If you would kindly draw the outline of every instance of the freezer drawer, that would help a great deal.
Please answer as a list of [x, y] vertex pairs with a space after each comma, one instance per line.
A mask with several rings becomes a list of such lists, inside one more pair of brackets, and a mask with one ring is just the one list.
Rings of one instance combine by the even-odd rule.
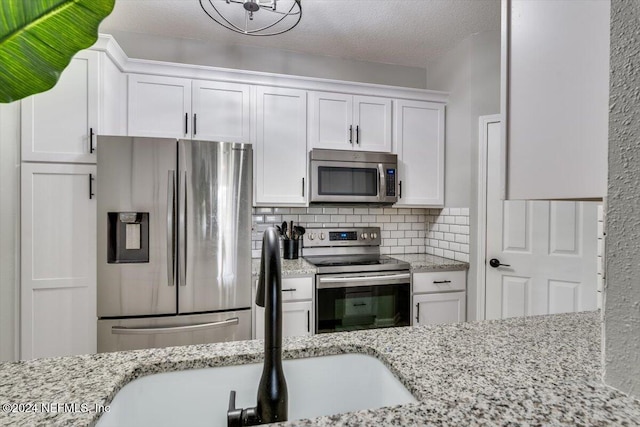
[[98, 320], [98, 352], [107, 352], [197, 344], [243, 340], [251, 339], [251, 310], [239, 310], [221, 313], [180, 316], [130, 319], [114, 319]]

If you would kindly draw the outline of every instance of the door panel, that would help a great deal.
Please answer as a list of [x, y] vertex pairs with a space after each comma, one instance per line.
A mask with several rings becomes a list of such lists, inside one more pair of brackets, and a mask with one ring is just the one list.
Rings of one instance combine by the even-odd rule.
[[414, 295], [414, 314], [413, 318], [417, 321], [416, 325], [439, 324], [462, 322], [466, 319], [466, 292], [452, 292], [450, 293], [428, 294], [422, 294]]
[[353, 125], [358, 127], [355, 131], [355, 140], [354, 147], [367, 151], [391, 152], [391, 99], [375, 97], [354, 96], [353, 104], [354, 110], [354, 114]]
[[179, 145], [179, 252], [179, 286], [178, 313], [198, 312], [251, 307], [251, 253], [252, 155], [251, 145], [215, 142], [180, 140]]
[[[107, 137], [99, 136], [99, 143], [97, 187], [98, 201], [98, 313], [100, 317], [164, 314], [171, 314], [176, 312], [176, 288], [173, 280], [175, 255], [170, 244], [172, 239], [168, 227], [168, 218], [173, 209], [172, 191], [175, 187], [176, 149], [176, 140], [154, 138]], [[148, 213], [148, 262], [138, 263], [109, 263], [109, 213], [121, 212]]]
[[250, 143], [250, 105], [249, 96], [250, 86], [241, 84], [219, 82], [201, 81], [192, 82], [193, 98], [192, 138], [200, 140]]
[[310, 148], [321, 148], [332, 149], [351, 150], [355, 141], [355, 126], [352, 122], [353, 118], [353, 96], [339, 93], [309, 92], [309, 138]]
[[[312, 301], [303, 301], [299, 302], [288, 302], [282, 304], [282, 337], [301, 336], [308, 336], [312, 335], [311, 324], [312, 326]], [[255, 339], [264, 339], [264, 308], [256, 305], [255, 334]]]
[[[486, 318], [490, 319], [589, 310], [597, 308], [597, 202], [547, 201], [502, 201], [499, 197], [500, 122], [488, 123], [487, 190], [486, 313]], [[490, 267], [489, 260], [496, 258], [503, 265]]]
[[22, 164], [21, 198], [21, 359], [62, 356], [95, 352], [96, 342], [96, 243], [95, 239], [96, 217], [96, 199], [89, 197], [89, 177], [97, 171], [95, 165], [81, 165], [38, 163]]

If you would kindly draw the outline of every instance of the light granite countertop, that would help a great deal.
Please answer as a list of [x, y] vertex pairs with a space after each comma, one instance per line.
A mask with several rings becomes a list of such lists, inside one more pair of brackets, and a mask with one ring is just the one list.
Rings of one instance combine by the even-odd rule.
[[[284, 358], [297, 358], [346, 353], [364, 353], [378, 358], [391, 370], [417, 399], [416, 403], [283, 423], [288, 426], [333, 426], [394, 425], [398, 426], [451, 425], [461, 426], [490, 425], [612, 425], [631, 426], [640, 425], [640, 401], [604, 385], [601, 380], [601, 321], [599, 312], [581, 313], [433, 326], [393, 328], [319, 335], [312, 337], [286, 338], [284, 344]], [[262, 341], [235, 342], [46, 359], [0, 364], [0, 403], [54, 402], [63, 403], [108, 404], [119, 389], [135, 378], [158, 372], [256, 362], [262, 359]], [[99, 416], [94, 412], [59, 413], [0, 413], [0, 425], [32, 426], [37, 425], [93, 425]]]
[[[437, 271], [466, 270], [470, 265], [466, 262], [458, 261], [433, 255], [425, 254], [395, 254], [389, 256], [410, 263], [412, 271], [418, 272], [425, 271]], [[312, 275], [316, 274], [316, 268], [301, 257], [297, 259], [291, 260], [281, 258], [282, 277], [293, 276], [297, 276]], [[258, 276], [260, 267], [260, 259], [255, 257], [252, 261], [252, 276]]]

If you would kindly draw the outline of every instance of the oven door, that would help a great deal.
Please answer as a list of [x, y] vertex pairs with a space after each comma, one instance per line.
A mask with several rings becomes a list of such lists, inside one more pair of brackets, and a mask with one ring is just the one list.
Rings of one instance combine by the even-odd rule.
[[322, 333], [400, 326], [410, 326], [410, 272], [378, 272], [376, 273], [363, 273], [324, 275], [318, 275], [316, 281], [316, 314], [315, 333]]
[[312, 186], [310, 202], [344, 202], [353, 203], [357, 202], [372, 203], [393, 203], [397, 202], [395, 187], [396, 186], [395, 173], [397, 169], [397, 165], [382, 163], [354, 162], [348, 162], [317, 160], [311, 160], [311, 180]]

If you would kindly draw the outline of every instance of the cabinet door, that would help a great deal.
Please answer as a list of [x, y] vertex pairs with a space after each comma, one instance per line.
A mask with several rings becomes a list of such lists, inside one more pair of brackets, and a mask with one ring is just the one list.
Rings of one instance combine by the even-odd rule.
[[[295, 302], [283, 303], [282, 307], [283, 321], [283, 337], [294, 336], [308, 336], [312, 335], [312, 301], [304, 301], [302, 302]], [[264, 339], [264, 308], [260, 307], [256, 307], [256, 319], [255, 323], [256, 327], [256, 339]]]
[[398, 100], [395, 104], [395, 137], [399, 166], [399, 199], [395, 206], [432, 207], [444, 205], [444, 144], [445, 108], [443, 104], [425, 102]]
[[31, 164], [23, 163], [21, 174], [22, 195], [21, 200], [22, 217], [21, 230], [21, 359], [92, 353], [96, 351], [96, 204], [95, 195], [90, 199], [90, 173], [95, 177], [96, 167], [92, 165], [72, 165], [35, 163]]
[[139, 75], [129, 75], [128, 128], [128, 136], [136, 136], [189, 138], [191, 134], [191, 123], [190, 119], [191, 103], [191, 80], [170, 77]]
[[[66, 162], [79, 163], [96, 163], [96, 152], [91, 152], [90, 137], [98, 133], [99, 103], [99, 52], [83, 51], [75, 55], [67, 68], [63, 71], [57, 84], [49, 91], [28, 97], [21, 102], [22, 161]], [[95, 144], [95, 137], [91, 143]]]
[[353, 96], [339, 93], [309, 92], [309, 136], [310, 148], [321, 148], [332, 149], [351, 150], [355, 142], [355, 127], [353, 123]]
[[193, 99], [192, 114], [192, 138], [200, 140], [233, 142], [242, 143], [250, 143], [250, 86], [241, 84], [193, 80], [192, 85], [192, 95]]
[[307, 183], [307, 154], [305, 134], [306, 130], [306, 91], [265, 87], [258, 87], [256, 91], [257, 95], [256, 110], [256, 136], [254, 181], [255, 185], [254, 204], [295, 206], [293, 205], [306, 205]]
[[607, 159], [609, 112], [609, 66], [610, 2], [589, 0], [555, 1], [504, 0], [503, 4], [502, 63], [502, 112], [505, 118], [503, 133], [505, 143], [506, 169], [503, 174], [503, 185], [506, 174], [506, 199], [598, 199], [607, 195]]
[[392, 121], [391, 119], [392, 103], [390, 99], [376, 97], [354, 96], [353, 106], [354, 110], [353, 125], [355, 126], [354, 147], [361, 150], [370, 151], [391, 152], [391, 134]]
[[462, 322], [466, 320], [466, 292], [452, 292], [450, 293], [428, 294], [416, 294], [413, 298], [413, 315], [414, 325], [437, 324]]

